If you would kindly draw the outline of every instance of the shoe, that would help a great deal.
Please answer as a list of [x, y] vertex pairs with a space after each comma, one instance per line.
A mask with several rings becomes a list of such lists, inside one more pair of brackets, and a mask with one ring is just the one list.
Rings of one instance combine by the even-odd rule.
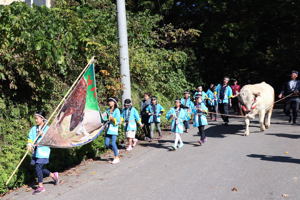
[[41, 193], [46, 191], [44, 187], [38, 187], [38, 188], [34, 190], [33, 195]]
[[200, 140], [202, 144], [206, 143], [207, 142], [207, 138], [205, 136], [205, 138]]
[[133, 148], [130, 146], [129, 145], [126, 149], [126, 151], [131, 151]]
[[184, 145], [185, 144], [181, 143], [178, 145], [178, 148], [182, 148]]
[[222, 125], [227, 126], [228, 126], [228, 122], [226, 122]]
[[177, 148], [177, 146], [173, 145], [172, 147], [175, 151]]
[[289, 116], [288, 124], [289, 123], [293, 122], [292, 121], [292, 116]]
[[54, 182], [54, 185], [58, 185], [59, 183], [59, 176], [58, 172], [54, 172], [54, 174], [53, 172], [54, 178], [52, 178]]
[[133, 145], [131, 146], [135, 147], [138, 141], [138, 139], [134, 138], [133, 141]]
[[202, 140], [199, 140], [198, 142], [201, 146], [202, 144]]
[[118, 158], [114, 158], [114, 160], [110, 163], [112, 164], [116, 164], [120, 162], [120, 159]]
[[185, 133], [188, 133], [189, 132], [187, 128], [185, 131]]

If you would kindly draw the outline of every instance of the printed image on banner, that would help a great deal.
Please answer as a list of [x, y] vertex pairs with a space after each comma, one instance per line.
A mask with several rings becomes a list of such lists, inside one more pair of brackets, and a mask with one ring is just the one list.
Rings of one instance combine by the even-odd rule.
[[98, 105], [96, 89], [95, 75], [94, 68], [94, 64], [91, 64], [87, 70], [77, 84], [67, 99], [56, 117], [51, 124], [49, 129], [43, 137], [39, 143], [39, 145], [42, 145], [59, 148], [68, 148], [76, 146], [80, 146], [92, 141], [103, 131], [105, 127], [101, 120], [100, 109]]

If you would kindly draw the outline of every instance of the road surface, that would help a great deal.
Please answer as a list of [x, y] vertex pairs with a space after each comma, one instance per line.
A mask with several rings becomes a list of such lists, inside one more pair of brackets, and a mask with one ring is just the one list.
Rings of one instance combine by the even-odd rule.
[[168, 151], [174, 140], [173, 135], [167, 134], [160, 142], [148, 143], [142, 143], [129, 153], [123, 151], [121, 163], [117, 165], [112, 165], [107, 163], [108, 154], [99, 160], [85, 163], [69, 171], [62, 176], [63, 183], [55, 187], [50, 182], [45, 185], [47, 191], [41, 194], [33, 196], [31, 188], [22, 188], [2, 198], [4, 199], [25, 200], [43, 199], [48, 200], [97, 200], [101, 199], [110, 200], [212, 200], [274, 200], [287, 199], [300, 200], [300, 125], [290, 125], [284, 121], [285, 117], [277, 110], [272, 120], [272, 125], [270, 129], [264, 132], [259, 132], [259, 126], [256, 120], [250, 126], [251, 133], [249, 137], [242, 136], [244, 128], [242, 119], [231, 119], [230, 126], [222, 126], [220, 122], [215, 122], [206, 127], [206, 132], [208, 136], [208, 142], [200, 147], [197, 142], [199, 138], [196, 128], [182, 136], [186, 146], [176, 151]]

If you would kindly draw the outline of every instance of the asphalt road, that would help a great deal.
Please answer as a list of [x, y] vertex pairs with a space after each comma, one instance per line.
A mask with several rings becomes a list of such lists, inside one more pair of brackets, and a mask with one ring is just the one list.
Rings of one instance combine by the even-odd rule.
[[188, 134], [182, 135], [186, 146], [176, 151], [168, 151], [173, 142], [173, 135], [166, 135], [160, 142], [148, 143], [142, 143], [129, 153], [123, 151], [121, 163], [117, 165], [111, 165], [107, 163], [110, 153], [99, 160], [85, 163], [64, 173], [62, 177], [63, 183], [54, 187], [50, 182], [45, 185], [47, 191], [41, 194], [33, 196], [31, 188], [22, 188], [2, 198], [24, 200], [30, 199], [81, 200], [94, 200], [98, 199], [113, 200], [155, 200], [236, 200], [272, 200], [287, 199], [300, 200], [300, 125], [289, 125], [279, 113], [274, 114], [271, 128], [264, 132], [259, 132], [259, 127], [256, 120], [250, 126], [251, 134], [247, 137], [242, 135], [244, 126], [241, 119], [231, 119], [231, 124], [227, 127], [220, 125], [222, 122], [213, 123], [205, 128], [208, 136], [208, 142], [200, 147], [197, 143], [198, 137], [196, 129], [192, 129]]

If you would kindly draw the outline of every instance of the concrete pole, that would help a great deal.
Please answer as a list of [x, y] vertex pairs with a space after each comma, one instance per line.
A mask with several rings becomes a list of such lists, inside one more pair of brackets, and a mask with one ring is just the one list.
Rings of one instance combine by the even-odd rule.
[[130, 72], [129, 65], [128, 46], [127, 25], [126, 19], [126, 15], [125, 0], [117, 0], [117, 6], [118, 26], [119, 45], [120, 51], [120, 64], [121, 80], [123, 87], [122, 102], [123, 104], [124, 100], [128, 98], [131, 99], [131, 89]]

